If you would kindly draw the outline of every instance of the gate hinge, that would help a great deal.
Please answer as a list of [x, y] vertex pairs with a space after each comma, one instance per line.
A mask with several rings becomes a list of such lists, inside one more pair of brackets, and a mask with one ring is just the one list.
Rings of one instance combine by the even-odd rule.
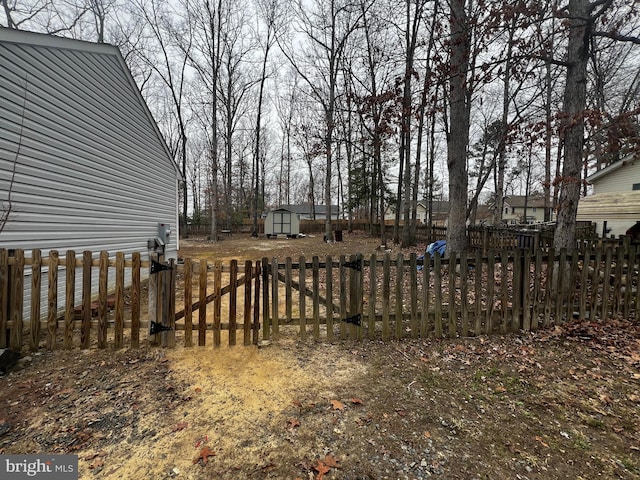
[[150, 274], [155, 274], [161, 271], [170, 270], [173, 268], [169, 265], [163, 264], [154, 260], [152, 260], [150, 272]]
[[168, 326], [163, 325], [159, 322], [151, 321], [150, 332], [151, 336], [152, 335], [166, 331], [168, 331], [172, 330], [172, 328]]
[[362, 262], [359, 258], [359, 260], [345, 262], [343, 265], [346, 268], [351, 268], [358, 271], [362, 271]]
[[361, 324], [361, 318], [362, 318], [361, 314], [356, 314], [356, 315], [349, 317], [346, 318], [341, 321], [358, 326], [362, 325]]

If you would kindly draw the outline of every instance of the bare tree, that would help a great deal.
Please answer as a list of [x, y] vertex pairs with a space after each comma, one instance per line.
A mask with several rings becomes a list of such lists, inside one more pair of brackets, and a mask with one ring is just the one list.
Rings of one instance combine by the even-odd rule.
[[280, 7], [280, 0], [257, 0], [257, 4], [260, 18], [264, 24], [264, 38], [262, 39], [263, 55], [258, 98], [255, 133], [254, 181], [255, 183], [252, 222], [252, 237], [258, 237], [258, 227], [259, 191], [259, 165], [261, 141], [261, 126], [265, 83], [267, 78], [267, 70], [270, 50], [274, 45], [281, 14]]
[[[141, 52], [141, 57], [151, 70], [157, 74], [166, 88], [171, 99], [178, 130], [178, 149], [172, 153], [179, 158], [179, 162], [182, 175], [186, 179], [187, 167], [187, 119], [185, 113], [185, 89], [187, 77], [187, 68], [192, 38], [188, 35], [183, 35], [183, 28], [172, 23], [173, 13], [167, 9], [166, 5], [155, 0], [144, 0], [133, 4], [132, 14], [145, 20], [146, 27], [154, 39], [158, 49], [157, 54], [153, 54], [148, 48]], [[187, 233], [186, 229], [188, 206], [188, 198], [187, 181], [182, 183], [182, 232], [186, 237]], [[178, 42], [182, 42], [178, 48]]]
[[[293, 2], [291, 6], [296, 16], [296, 33], [302, 35], [309, 44], [300, 50], [298, 38], [287, 44], [283, 41], [279, 41], [280, 48], [298, 74], [308, 86], [312, 96], [321, 106], [324, 113], [325, 185], [324, 199], [326, 204], [325, 237], [328, 241], [333, 241], [334, 237], [331, 213], [333, 177], [333, 157], [336, 99], [338, 91], [340, 68], [340, 61], [349, 37], [359, 25], [362, 13], [359, 5], [348, 0], [334, 0], [324, 1], [319, 0], [312, 2]], [[306, 58], [302, 60], [299, 53], [304, 53]]]

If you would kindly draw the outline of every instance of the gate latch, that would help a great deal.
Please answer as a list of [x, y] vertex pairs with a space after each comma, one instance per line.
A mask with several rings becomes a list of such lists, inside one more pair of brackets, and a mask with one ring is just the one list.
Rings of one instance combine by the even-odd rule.
[[362, 325], [361, 324], [361, 314], [356, 314], [356, 315], [343, 319], [342, 321], [346, 323], [351, 324], [358, 326]]

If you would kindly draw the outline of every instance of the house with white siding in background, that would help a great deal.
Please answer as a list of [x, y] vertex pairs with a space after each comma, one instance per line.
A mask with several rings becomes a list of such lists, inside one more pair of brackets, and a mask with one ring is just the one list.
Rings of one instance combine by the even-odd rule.
[[592, 194], [580, 199], [578, 206], [577, 221], [589, 221], [596, 224], [596, 232], [603, 236], [616, 236], [625, 235], [628, 230], [640, 222], [640, 155], [635, 154], [617, 161], [594, 173], [587, 178], [587, 182], [592, 185]]
[[151, 114], [118, 48], [105, 44], [97, 44], [16, 30], [0, 29], [0, 180], [0, 201], [4, 212], [10, 209], [0, 235], [0, 248], [24, 249], [27, 258], [33, 248], [41, 249], [44, 258], [50, 250], [58, 250], [61, 258], [66, 250], [75, 250], [79, 255], [86, 250], [92, 251], [97, 259], [100, 251], [124, 252], [129, 259], [134, 251], [147, 257], [149, 240], [169, 231], [165, 246], [167, 258], [175, 257], [178, 246], [178, 194], [181, 175]]

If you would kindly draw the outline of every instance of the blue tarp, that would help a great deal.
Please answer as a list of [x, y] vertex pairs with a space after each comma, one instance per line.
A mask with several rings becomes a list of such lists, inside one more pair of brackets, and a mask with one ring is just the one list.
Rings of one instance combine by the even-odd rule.
[[446, 240], [441, 240], [432, 243], [428, 245], [426, 249], [426, 253], [430, 255], [432, 257], [437, 253], [441, 256], [445, 256], [446, 244]]
[[[426, 249], [426, 253], [432, 258], [437, 252], [441, 257], [445, 255], [446, 245], [446, 240], [441, 240], [432, 243], [428, 245]], [[418, 260], [424, 260], [426, 256], [422, 255], [422, 256], [418, 257]], [[417, 270], [422, 270], [422, 266], [420, 264], [417, 268]]]

